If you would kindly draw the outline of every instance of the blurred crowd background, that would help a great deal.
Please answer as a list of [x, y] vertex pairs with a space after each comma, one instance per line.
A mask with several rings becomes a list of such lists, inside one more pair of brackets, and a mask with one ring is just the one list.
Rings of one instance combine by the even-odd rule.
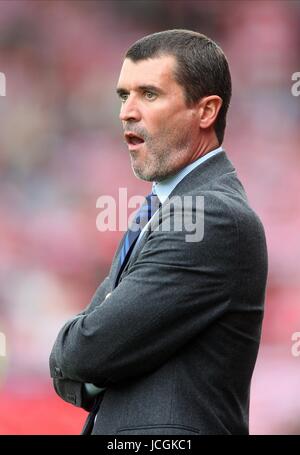
[[115, 249], [123, 232], [100, 232], [96, 229], [97, 197], [109, 194], [118, 200], [118, 188], [127, 188], [129, 196], [147, 194], [150, 185], [136, 179], [132, 173], [118, 118], [119, 104], [115, 89], [124, 53], [129, 46], [143, 35], [169, 28], [190, 28], [206, 34], [219, 43], [228, 57], [233, 78], [233, 94], [224, 146], [239, 173], [252, 205], [264, 223], [269, 251], [269, 274], [262, 342], [251, 388], [250, 429], [252, 434], [300, 434], [300, 357], [292, 355], [292, 334], [300, 331], [300, 177], [300, 98], [292, 95], [292, 74], [300, 70], [300, 1], [283, 0], [258, 1], [131, 0], [96, 1], [92, 0], [1, 0], [0, 5], [0, 71], [6, 74], [6, 96], [0, 98], [0, 331], [6, 334], [7, 357], [0, 357], [0, 434], [79, 434], [86, 412], [65, 403], [56, 396], [48, 372], [48, 357], [57, 332], [64, 322], [87, 305], [97, 286], [106, 275]]

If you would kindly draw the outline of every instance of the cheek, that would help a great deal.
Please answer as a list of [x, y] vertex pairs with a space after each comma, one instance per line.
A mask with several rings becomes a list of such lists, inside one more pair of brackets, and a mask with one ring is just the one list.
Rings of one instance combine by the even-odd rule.
[[151, 113], [145, 120], [147, 130], [150, 136], [154, 136], [159, 132], [161, 131], [163, 125], [165, 124], [166, 120], [165, 116], [162, 113], [158, 112], [156, 113]]
[[178, 107], [170, 109], [170, 107], [168, 106], [161, 107], [160, 108], [151, 110], [151, 112], [148, 111], [143, 117], [144, 118], [145, 126], [150, 137], [155, 138], [157, 135], [174, 134], [177, 136], [181, 134], [190, 129], [195, 128], [196, 124], [196, 117], [194, 111], [188, 111], [184, 109]]

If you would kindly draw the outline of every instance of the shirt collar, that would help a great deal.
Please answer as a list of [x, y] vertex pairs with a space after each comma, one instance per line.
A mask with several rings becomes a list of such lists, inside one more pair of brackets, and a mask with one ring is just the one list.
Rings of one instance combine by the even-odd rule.
[[152, 192], [156, 193], [162, 205], [177, 185], [178, 185], [180, 181], [194, 169], [204, 162], [208, 159], [224, 150], [221, 146], [211, 151], [203, 156], [199, 158], [182, 169], [176, 174], [165, 179], [165, 180], [158, 182], [154, 182], [152, 186]]

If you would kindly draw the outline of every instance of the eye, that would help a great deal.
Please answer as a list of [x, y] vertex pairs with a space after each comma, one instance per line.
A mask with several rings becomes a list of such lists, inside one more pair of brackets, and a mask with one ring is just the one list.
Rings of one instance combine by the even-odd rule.
[[147, 100], [151, 101], [155, 99], [156, 98], [156, 94], [152, 92], [148, 91], [147, 91], [143, 93], [145, 94], [144, 95]]
[[124, 103], [127, 99], [129, 95], [130, 94], [125, 93], [121, 93], [120, 92], [119, 97], [122, 103]]

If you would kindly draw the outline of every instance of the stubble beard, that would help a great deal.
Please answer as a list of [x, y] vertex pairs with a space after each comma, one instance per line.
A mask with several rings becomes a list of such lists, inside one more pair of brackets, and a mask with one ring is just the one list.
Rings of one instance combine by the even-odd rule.
[[177, 173], [183, 166], [181, 165], [187, 153], [189, 147], [187, 135], [182, 135], [176, 140], [167, 142], [165, 145], [161, 144], [157, 144], [155, 140], [149, 138], [145, 143], [147, 150], [146, 158], [142, 164], [138, 165], [135, 161], [135, 152], [131, 152], [130, 156], [131, 158], [131, 165], [135, 176], [140, 179], [151, 182], [159, 182]]

